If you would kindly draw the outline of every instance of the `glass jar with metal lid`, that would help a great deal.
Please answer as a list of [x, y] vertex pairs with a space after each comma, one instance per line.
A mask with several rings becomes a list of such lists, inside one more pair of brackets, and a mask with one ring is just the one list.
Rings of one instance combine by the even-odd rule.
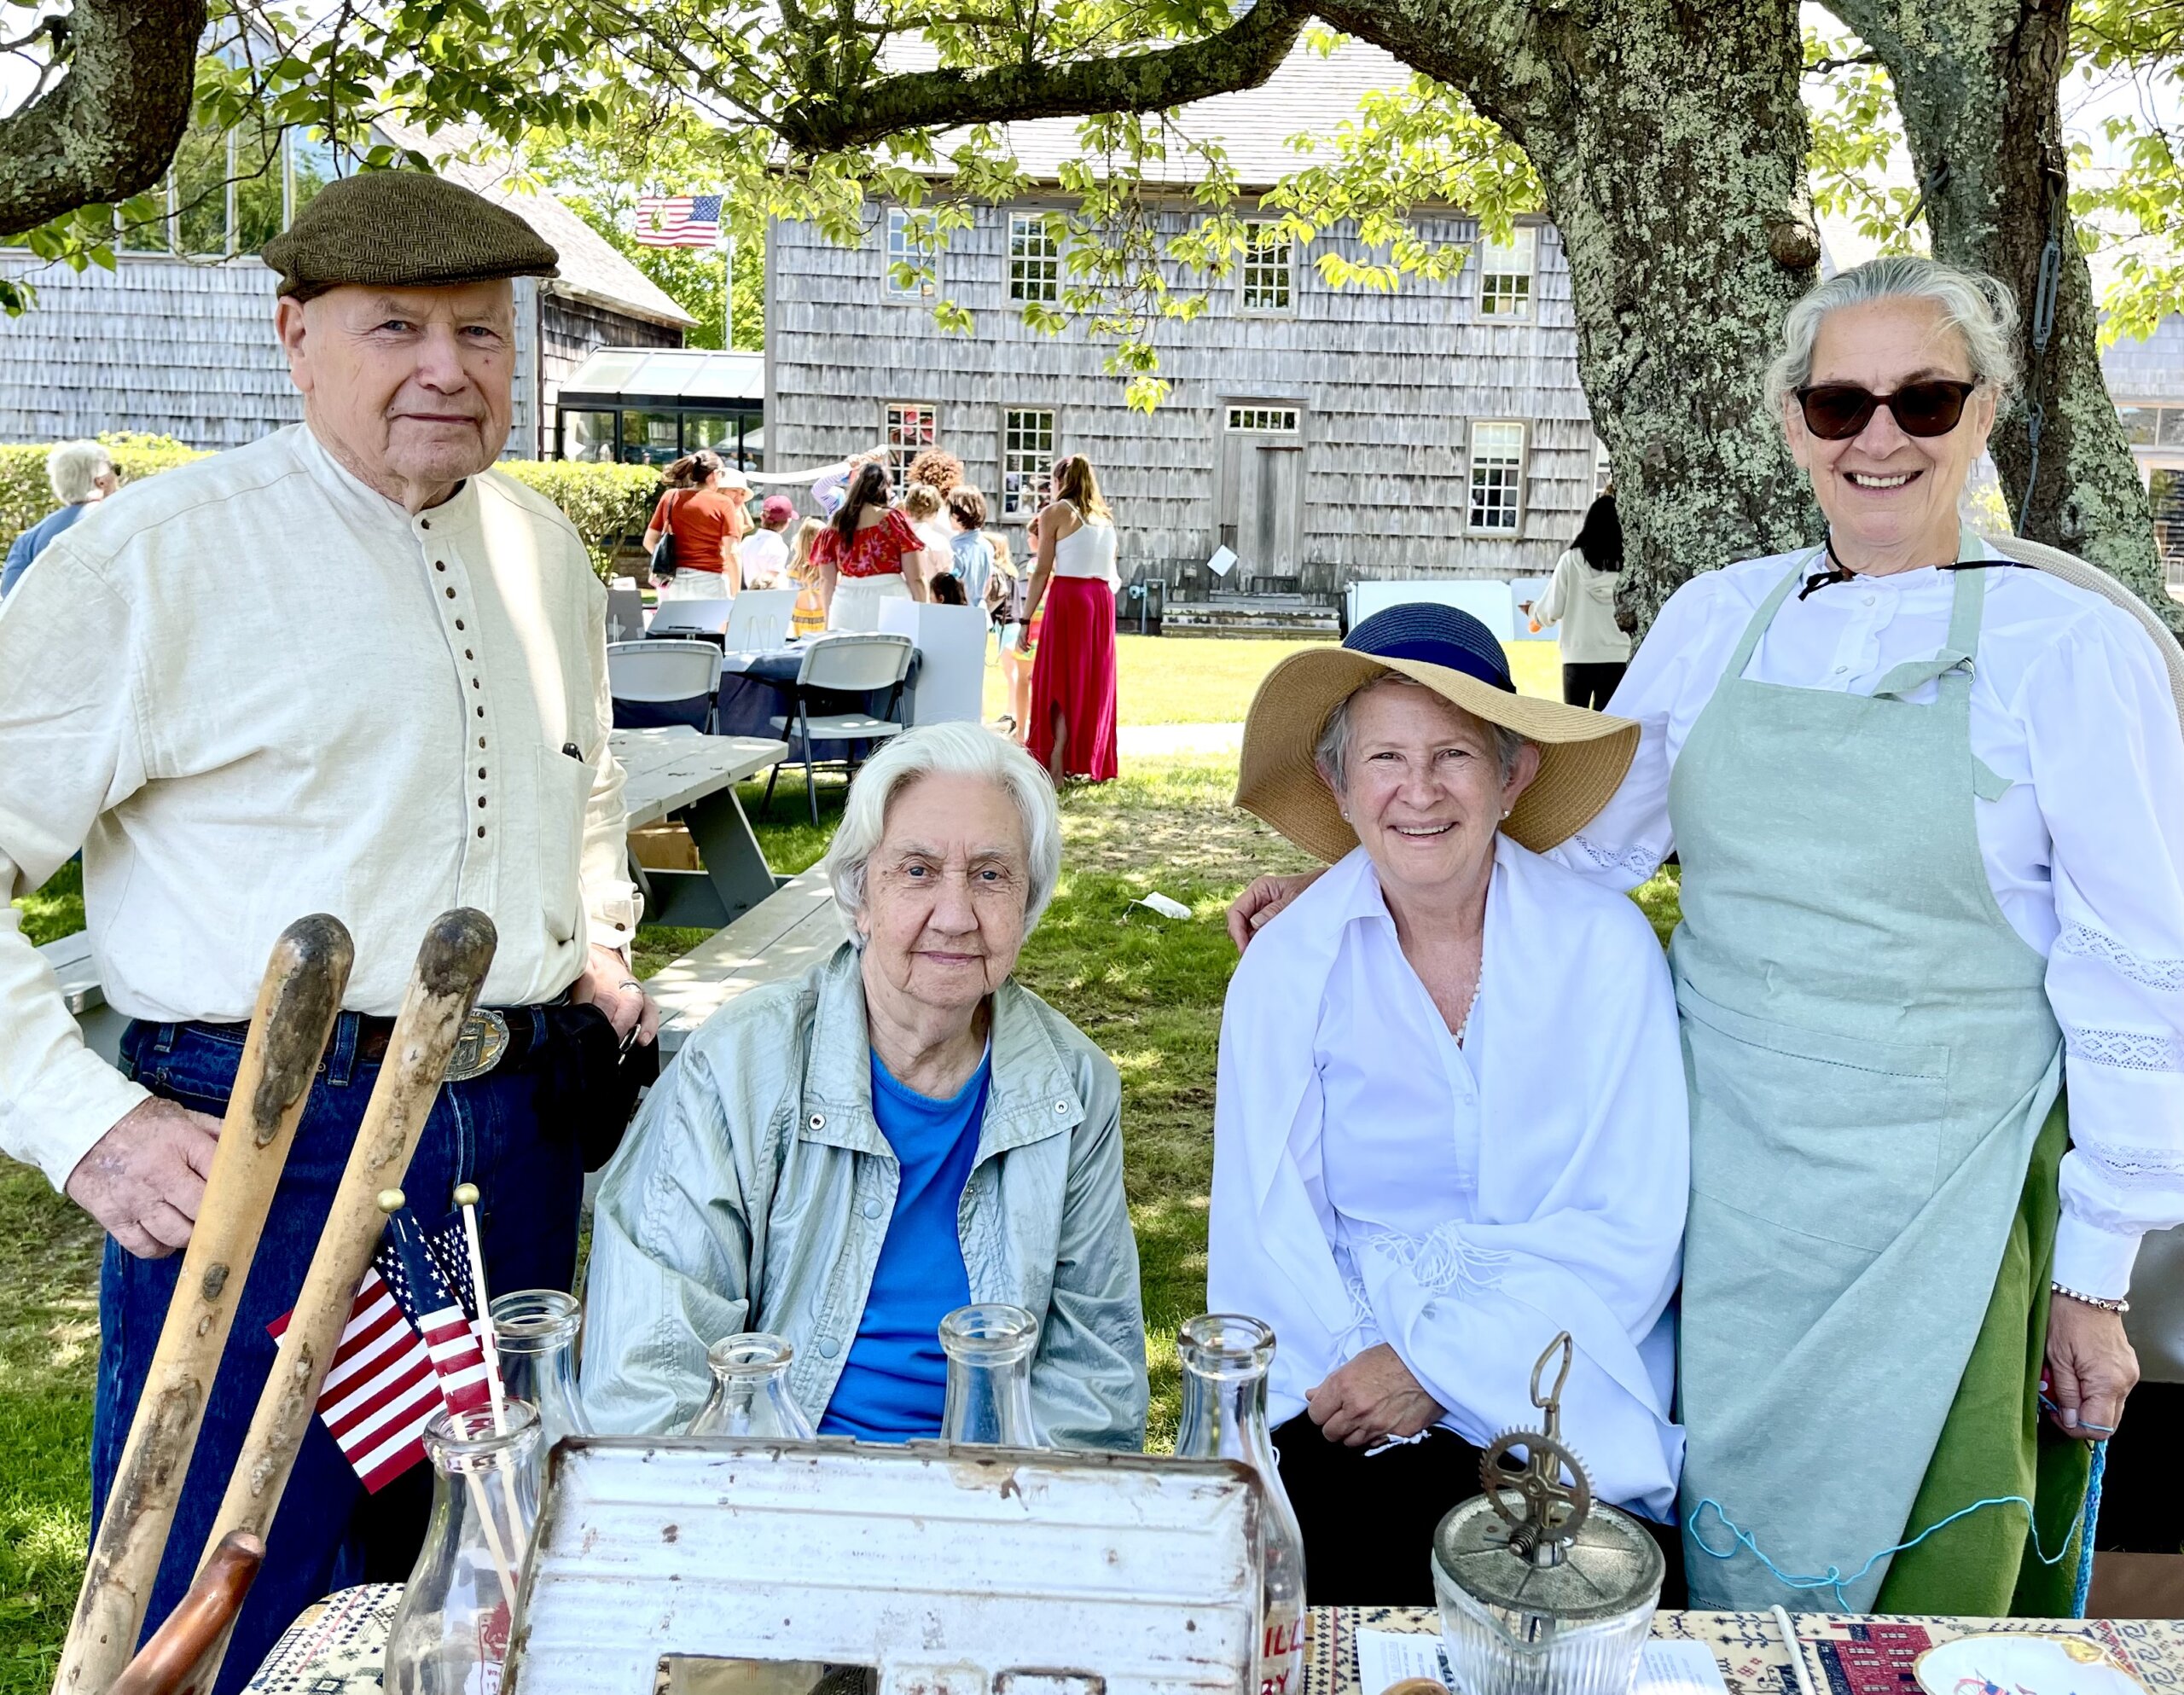
[[[1560, 1441], [1559, 1402], [1574, 1349], [1566, 1332], [1555, 1338], [1534, 1369], [1531, 1399], [1544, 1412], [1544, 1431], [1507, 1431], [1488, 1446], [1481, 1462], [1482, 1493], [1444, 1516], [1433, 1537], [1433, 1580], [1451, 1670], [1463, 1695], [1626, 1695], [1658, 1599], [1665, 1570], [1663, 1554], [1647, 1530], [1629, 1515], [1595, 1501], [1583, 1462]], [[1543, 1390], [1541, 1379], [1560, 1355], [1554, 1386]]]

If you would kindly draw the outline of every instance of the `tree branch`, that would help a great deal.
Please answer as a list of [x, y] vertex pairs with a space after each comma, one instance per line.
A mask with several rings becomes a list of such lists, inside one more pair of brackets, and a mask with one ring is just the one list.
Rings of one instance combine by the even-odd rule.
[[943, 69], [887, 77], [865, 87], [808, 96], [772, 122], [791, 145], [813, 153], [863, 147], [904, 131], [1123, 111], [1159, 110], [1263, 83], [1286, 58], [1311, 15], [1305, 0], [1259, 0], [1228, 29], [1200, 40], [1150, 52], [1054, 65], [1016, 64], [987, 69]]
[[1550, 67], [1582, 55], [1585, 26], [1525, 0], [1321, 0], [1315, 13], [1333, 27], [1386, 50], [1410, 67], [1456, 89], [1521, 146], [1535, 116], [1554, 110], [1566, 97]]
[[77, 0], [69, 16], [72, 52], [67, 74], [55, 86], [0, 121], [0, 233], [23, 232], [84, 206], [126, 199], [158, 183], [187, 128], [194, 85], [196, 50], [206, 21], [206, 0]]

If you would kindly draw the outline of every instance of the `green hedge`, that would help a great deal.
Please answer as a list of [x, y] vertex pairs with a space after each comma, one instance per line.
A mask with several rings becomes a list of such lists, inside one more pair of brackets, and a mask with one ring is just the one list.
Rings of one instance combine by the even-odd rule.
[[584, 539], [602, 581], [612, 578], [611, 561], [619, 543], [625, 537], [635, 543], [641, 540], [662, 486], [658, 470], [642, 466], [568, 461], [502, 461], [496, 467], [560, 505]]
[[[44, 444], [0, 444], [0, 552], [24, 531], [54, 510], [55, 504], [45, 469], [49, 448]], [[207, 456], [168, 437], [113, 432], [97, 438], [108, 448], [121, 482], [126, 483]]]
[[[610, 561], [623, 537], [641, 538], [661, 485], [657, 470], [638, 466], [555, 461], [502, 461], [496, 467], [558, 503], [577, 528], [602, 580], [611, 576]], [[45, 473], [47, 444], [0, 444], [0, 552], [18, 535], [53, 510], [55, 503]], [[124, 484], [208, 456], [167, 437], [117, 433], [98, 438], [107, 446]]]

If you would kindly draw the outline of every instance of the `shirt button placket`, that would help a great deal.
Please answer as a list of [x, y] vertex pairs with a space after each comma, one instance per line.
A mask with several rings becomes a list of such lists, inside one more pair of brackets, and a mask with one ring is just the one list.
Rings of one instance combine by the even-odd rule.
[[489, 692], [485, 688], [475, 611], [467, 571], [444, 536], [434, 537], [429, 519], [420, 519], [418, 531], [460, 686], [464, 729], [463, 784], [467, 830], [457, 897], [470, 906], [489, 907], [494, 894], [495, 845], [505, 821], [500, 815], [502, 787], [496, 778], [501, 765]]

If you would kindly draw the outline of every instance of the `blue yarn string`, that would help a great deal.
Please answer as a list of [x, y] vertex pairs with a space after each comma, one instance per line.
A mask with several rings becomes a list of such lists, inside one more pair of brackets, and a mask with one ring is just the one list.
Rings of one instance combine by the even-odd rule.
[[[1732, 1521], [1721, 1504], [1711, 1497], [1703, 1498], [1693, 1510], [1686, 1528], [1694, 1546], [1709, 1557], [1723, 1561], [1734, 1558], [1740, 1546], [1750, 1552], [1769, 1574], [1787, 1588], [1803, 1592], [1832, 1590], [1837, 1605], [1846, 1613], [1854, 1611], [1844, 1591], [1862, 1580], [1881, 1561], [1911, 1549], [1957, 1521], [1989, 1507], [2016, 1506], [2025, 1510], [2034, 1553], [2043, 1565], [2053, 1567], [2068, 1556], [2074, 1544], [2082, 1544], [2074, 1604], [2075, 1616], [2082, 1617], [2090, 1581], [2092, 1532], [2099, 1500], [2099, 1479], [2105, 1465], [2105, 1442], [2096, 1448], [2094, 1475], [2084, 1513], [2074, 1523], [2063, 1547], [2052, 1555], [2042, 1549], [2033, 1503], [2023, 1495], [1986, 1498], [1971, 1504], [1933, 1524], [1917, 1535], [1870, 1555], [1856, 1571], [1845, 1576], [1839, 1566], [1832, 1564], [1824, 1574], [1801, 1576], [1785, 1572], [1757, 1544], [1751, 1535]], [[1709, 1544], [1699, 1529], [1699, 1520], [1710, 1506], [1734, 1538], [1731, 1547], [1719, 1549]]]
[[2076, 1618], [2086, 1617], [2094, 1560], [2095, 1535], [2101, 1501], [2107, 1442], [2096, 1442], [2092, 1454], [2087, 1492], [2079, 1529], [2079, 1560], [2073, 1588], [2071, 1616]]

